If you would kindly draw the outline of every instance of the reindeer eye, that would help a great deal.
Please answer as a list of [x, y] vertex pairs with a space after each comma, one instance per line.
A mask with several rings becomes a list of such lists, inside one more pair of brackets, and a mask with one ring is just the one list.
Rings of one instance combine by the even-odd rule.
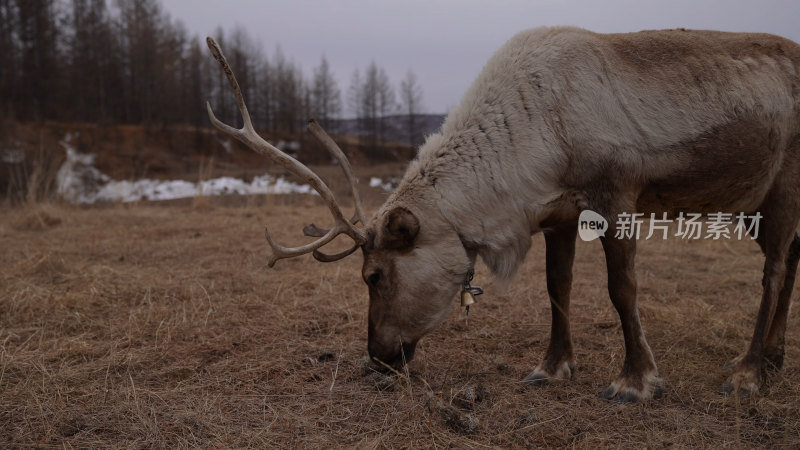
[[381, 276], [380, 272], [374, 272], [367, 277], [367, 284], [372, 287], [376, 287], [379, 282], [381, 278]]

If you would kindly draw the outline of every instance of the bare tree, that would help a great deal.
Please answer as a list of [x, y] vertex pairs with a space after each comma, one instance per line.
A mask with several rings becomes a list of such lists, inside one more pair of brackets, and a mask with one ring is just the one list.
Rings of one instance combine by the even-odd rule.
[[264, 56], [259, 63], [259, 67], [256, 76], [257, 90], [256, 94], [260, 101], [256, 106], [257, 118], [261, 118], [257, 122], [259, 126], [274, 133], [276, 125], [275, 112], [275, 102], [273, 101], [275, 94], [274, 70], [268, 59]]
[[[252, 98], [255, 96], [256, 88], [256, 71], [259, 66], [259, 61], [261, 58], [261, 51], [251, 38], [247, 30], [240, 25], [237, 25], [229, 36], [227, 45], [232, 63], [238, 68], [240, 86], [245, 97]], [[254, 111], [257, 121], [259, 117], [258, 111]]]
[[12, 115], [16, 99], [17, 91], [16, 87], [19, 76], [19, 47], [15, 32], [18, 28], [18, 18], [17, 9], [12, 0], [0, 0], [0, 46], [3, 50], [0, 54], [0, 103], [0, 115]]
[[273, 98], [275, 105], [277, 131], [281, 132], [294, 133], [302, 120], [303, 108], [303, 79], [301, 69], [292, 62], [286, 59], [279, 46], [273, 59], [275, 90]]
[[359, 96], [361, 112], [363, 119], [363, 131], [367, 136], [367, 145], [377, 150], [378, 144], [384, 144], [386, 132], [386, 116], [396, 108], [395, 94], [385, 70], [381, 68], [373, 61], [367, 68], [359, 90]]
[[351, 113], [355, 117], [357, 125], [357, 134], [363, 133], [365, 130], [365, 123], [364, 125], [365, 116], [362, 98], [362, 80], [359, 69], [357, 67], [351, 75], [350, 83], [347, 94], [347, 99], [348, 107]]
[[331, 129], [331, 120], [336, 117], [341, 113], [341, 93], [327, 60], [324, 55], [319, 65], [314, 71], [313, 83], [311, 91], [312, 97], [311, 101], [312, 105], [312, 113], [318, 120], [325, 129]]
[[397, 111], [397, 105], [395, 92], [387, 74], [383, 68], [378, 69], [376, 83], [377, 104], [378, 120], [378, 139], [382, 146], [385, 144], [387, 131], [387, 117]]
[[157, 79], [161, 86], [155, 89], [156, 96], [153, 102], [157, 109], [152, 114], [152, 121], [162, 124], [166, 123], [185, 122], [184, 115], [188, 98], [184, 96], [186, 92], [187, 69], [184, 62], [189, 40], [187, 31], [183, 23], [179, 20], [171, 24], [165, 16], [158, 41], [159, 49], [157, 56], [157, 65], [156, 69]]
[[158, 100], [155, 88], [162, 81], [159, 77], [159, 40], [162, 23], [160, 4], [155, 0], [115, 0], [119, 12], [118, 23], [123, 59], [123, 70], [124, 88], [122, 94], [125, 98], [126, 108], [125, 115], [128, 122], [138, 122], [150, 124], [154, 121]]
[[105, 0], [72, 0], [70, 23], [72, 28], [67, 43], [67, 76], [72, 87], [68, 101], [76, 117], [86, 121], [105, 122], [111, 121], [113, 96], [111, 94], [114, 84], [115, 72], [113, 58], [118, 52], [117, 42], [109, 27], [110, 20]]
[[[184, 81], [182, 85], [185, 93], [184, 116], [186, 122], [198, 127], [205, 123], [205, 116], [202, 111], [202, 100], [202, 96], [211, 90], [208, 67], [206, 63], [207, 59], [203, 57], [203, 49], [199, 39], [196, 35], [189, 43], [186, 53], [187, 70]], [[197, 104], [201, 106], [200, 108], [196, 108]]]
[[361, 89], [362, 114], [363, 112], [365, 131], [369, 139], [368, 143], [371, 147], [375, 147], [379, 131], [378, 121], [379, 117], [378, 106], [378, 68], [374, 61], [367, 67]]
[[18, 0], [16, 6], [18, 22], [17, 37], [19, 41], [21, 53], [21, 76], [18, 80], [19, 98], [25, 100], [19, 102], [18, 106], [22, 110], [23, 116], [37, 120], [43, 120], [58, 107], [56, 100], [60, 85], [58, 58], [58, 25], [54, 0]]
[[418, 132], [417, 115], [421, 113], [423, 107], [422, 102], [423, 92], [417, 81], [417, 75], [410, 69], [400, 84], [400, 96], [404, 114], [407, 116], [407, 129], [409, 146], [414, 147], [419, 144], [421, 140]]

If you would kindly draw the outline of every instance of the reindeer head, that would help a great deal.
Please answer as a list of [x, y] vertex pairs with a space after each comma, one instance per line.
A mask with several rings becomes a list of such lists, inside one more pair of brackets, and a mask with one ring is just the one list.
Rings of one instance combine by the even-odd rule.
[[[463, 284], [472, 265], [469, 257], [456, 231], [443, 217], [430, 193], [414, 192], [392, 196], [371, 222], [367, 222], [350, 164], [343, 152], [315, 121], [309, 121], [308, 128], [339, 162], [350, 185], [356, 211], [352, 219], [347, 220], [328, 186], [312, 171], [259, 136], [254, 129], [237, 81], [218, 44], [211, 38], [207, 38], [208, 46], [229, 80], [243, 119], [243, 128], [236, 129], [218, 121], [208, 103], [207, 108], [211, 121], [217, 128], [279, 164], [304, 180], [318, 192], [332, 213], [335, 223], [329, 230], [310, 224], [303, 229], [304, 234], [319, 239], [304, 246], [289, 248], [277, 244], [265, 228], [266, 238], [273, 251], [268, 263], [271, 268], [278, 260], [310, 253], [320, 262], [334, 262], [362, 248], [364, 260], [362, 275], [369, 290], [368, 352], [373, 359], [397, 367], [412, 359], [418, 340], [439, 324], [450, 311], [454, 295]], [[319, 249], [342, 233], [354, 240], [353, 247], [338, 254], [325, 254]]]
[[396, 367], [413, 359], [416, 345], [420, 338], [438, 325], [451, 310], [453, 296], [462, 285], [471, 266], [467, 253], [454, 229], [440, 217], [435, 209], [427, 211], [405, 206], [394, 206], [390, 204], [384, 207], [374, 221], [363, 249], [364, 260], [362, 276], [369, 289], [369, 312], [368, 349], [371, 357]]

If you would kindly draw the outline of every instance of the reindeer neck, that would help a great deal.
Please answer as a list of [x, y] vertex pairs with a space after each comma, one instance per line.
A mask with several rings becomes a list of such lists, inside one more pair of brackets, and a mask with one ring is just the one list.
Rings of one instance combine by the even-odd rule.
[[422, 210], [435, 211], [457, 232], [467, 247], [474, 248], [495, 274], [501, 277], [510, 276], [529, 248], [531, 235], [539, 230], [540, 221], [548, 214], [549, 204], [562, 193], [552, 189], [550, 179], [537, 173], [543, 168], [535, 163], [543, 160], [534, 148], [518, 148], [499, 130], [492, 132], [479, 126], [463, 128], [457, 133], [445, 133], [430, 136], [411, 165], [394, 195], [388, 200], [387, 205], [400, 204], [418, 205]]

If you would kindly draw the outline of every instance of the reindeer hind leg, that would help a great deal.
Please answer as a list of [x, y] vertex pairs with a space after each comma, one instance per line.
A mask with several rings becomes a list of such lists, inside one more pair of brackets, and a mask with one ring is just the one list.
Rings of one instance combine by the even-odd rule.
[[759, 388], [764, 360], [782, 364], [782, 339], [785, 329], [785, 321], [788, 310], [797, 264], [800, 247], [795, 232], [800, 216], [800, 208], [792, 191], [775, 187], [760, 208], [763, 213], [762, 235], [757, 237], [765, 256], [762, 299], [757, 316], [752, 338], [747, 350], [734, 366], [734, 372], [722, 388], [723, 393], [728, 394], [737, 391], [743, 394], [756, 394]]
[[786, 264], [786, 272], [783, 285], [779, 295], [774, 316], [767, 336], [764, 354], [765, 370], [780, 370], [783, 366], [785, 350], [785, 334], [792, 293], [796, 276], [798, 261], [800, 261], [800, 237], [796, 233], [789, 249]]

